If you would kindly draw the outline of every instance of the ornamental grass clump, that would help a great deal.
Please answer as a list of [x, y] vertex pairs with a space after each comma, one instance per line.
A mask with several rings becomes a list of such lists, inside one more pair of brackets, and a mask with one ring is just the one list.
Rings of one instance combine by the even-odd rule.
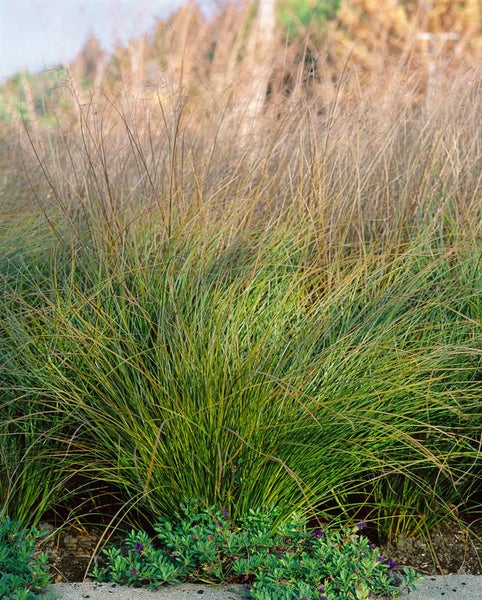
[[12, 207], [9, 190], [16, 194], [18, 179], [10, 171], [1, 180], [1, 197], [9, 209], [0, 220], [0, 395], [4, 419], [0, 425], [0, 498], [23, 523], [36, 522], [43, 514], [118, 525], [124, 517], [139, 525], [174, 513], [181, 504], [198, 497], [205, 506], [224, 506], [235, 521], [260, 506], [278, 506], [280, 524], [298, 511], [308, 518], [371, 519], [381, 538], [431, 531], [443, 520], [480, 510], [480, 375], [481, 369], [480, 150], [477, 82], [445, 81], [448, 90], [445, 104], [415, 108], [398, 93], [374, 105], [375, 89], [360, 89], [361, 100], [350, 104], [343, 89], [327, 111], [308, 101], [280, 119], [267, 111], [250, 139], [239, 137], [243, 116], [212, 111], [204, 119], [194, 103], [177, 92], [150, 111], [139, 111], [127, 96], [118, 105], [100, 95], [87, 104], [79, 101], [77, 118], [68, 126], [59, 113], [59, 129], [27, 130], [29, 147], [11, 164], [25, 164], [35, 203]]
[[[197, 233], [170, 239], [162, 254], [155, 245], [143, 250], [126, 244], [114, 264], [95, 260], [95, 253], [86, 249], [69, 259], [58, 255], [50, 277], [42, 281], [36, 309], [16, 328], [13, 342], [23, 349], [10, 358], [25, 396], [56, 418], [56, 435], [47, 435], [51, 456], [57, 444], [68, 449], [56, 472], [65, 479], [77, 472], [93, 486], [104, 482], [146, 515], [171, 514], [186, 500], [199, 497], [206, 505], [220, 502], [237, 518], [260, 505], [278, 504], [287, 518], [292, 511], [348, 517], [360, 511], [376, 521], [383, 536], [433, 527], [475, 492], [479, 419], [477, 377], [478, 366], [476, 300], [480, 274], [472, 268], [473, 246], [440, 251], [436, 238], [429, 244], [415, 240], [394, 258], [373, 251], [362, 258], [340, 260], [336, 283], [327, 289], [326, 272], [318, 266], [309, 244], [287, 231], [277, 235], [251, 232], [249, 242], [240, 234], [228, 246], [221, 235], [204, 230], [201, 238]], [[20, 304], [6, 304], [13, 323]]]
[[164, 584], [176, 584], [188, 581], [201, 581], [213, 583], [237, 582], [243, 584], [246, 591], [245, 597], [260, 600], [284, 599], [289, 600], [311, 599], [330, 600], [365, 599], [379, 597], [397, 598], [403, 588], [413, 589], [417, 577], [411, 569], [397, 570], [397, 564], [381, 556], [379, 550], [361, 533], [365, 526], [364, 522], [340, 530], [309, 528], [305, 520], [298, 514], [293, 514], [289, 520], [276, 524], [277, 509], [264, 509], [250, 510], [237, 522], [232, 521], [225, 509], [218, 511], [212, 508], [204, 512], [194, 505], [182, 507], [175, 520], [164, 518], [158, 519], [153, 527], [157, 535], [152, 539], [143, 531], [130, 531], [122, 547], [114, 546], [104, 550], [105, 566], [94, 568], [91, 576], [100, 581], [111, 581], [125, 585], [158, 587]]

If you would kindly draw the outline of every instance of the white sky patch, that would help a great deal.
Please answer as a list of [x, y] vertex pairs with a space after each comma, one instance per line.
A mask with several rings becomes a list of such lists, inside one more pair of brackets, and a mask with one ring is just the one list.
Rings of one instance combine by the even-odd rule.
[[130, 39], [153, 30], [157, 18], [164, 18], [183, 4], [183, 0], [0, 0], [0, 81], [23, 69], [33, 72], [49, 68], [74, 59], [81, 49], [90, 35], [95, 35], [105, 51], [112, 51], [116, 41], [124, 44]]

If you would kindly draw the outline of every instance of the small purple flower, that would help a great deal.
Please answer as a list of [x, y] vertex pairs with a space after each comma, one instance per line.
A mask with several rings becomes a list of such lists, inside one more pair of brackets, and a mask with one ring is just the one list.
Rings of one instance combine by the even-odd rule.
[[144, 548], [143, 544], [139, 541], [137, 541], [135, 545], [135, 550], [136, 552], [141, 553], [144, 549]]
[[390, 570], [394, 570], [398, 565], [399, 564], [391, 559], [387, 559], [386, 562], [387, 565]]
[[244, 585], [243, 583], [243, 588], [247, 591], [249, 591], [251, 588], [251, 584], [249, 583], [245, 583]]
[[131, 568], [130, 571], [130, 575], [132, 576], [136, 574], [137, 572], [138, 571], [134, 568]]
[[377, 547], [376, 544], [372, 543], [370, 543], [369, 546], [370, 549], [373, 550]]
[[222, 514], [225, 520], [229, 520], [229, 516], [228, 512], [226, 508], [222, 508], [221, 511]]
[[320, 585], [318, 589], [318, 590], [320, 593], [324, 593], [325, 591], [325, 587], [324, 585]]
[[362, 531], [367, 527], [367, 523], [365, 521], [361, 520], [360, 520], [357, 525], [357, 529], [360, 531]]
[[320, 600], [327, 600], [327, 597], [323, 595], [320, 597]]
[[385, 557], [381, 556], [379, 556], [376, 558], [376, 562], [383, 562], [385, 561]]
[[314, 529], [312, 533], [313, 537], [317, 538], [318, 539], [322, 538], [324, 536], [324, 532], [320, 529]]

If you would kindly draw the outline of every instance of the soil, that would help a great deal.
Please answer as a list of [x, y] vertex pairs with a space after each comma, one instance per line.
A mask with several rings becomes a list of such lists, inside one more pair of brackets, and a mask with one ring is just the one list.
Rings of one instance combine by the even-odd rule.
[[429, 539], [417, 537], [398, 536], [393, 543], [382, 546], [383, 555], [392, 559], [400, 565], [413, 567], [417, 572], [427, 575], [438, 574], [463, 574], [482, 575], [482, 524], [470, 528], [471, 534], [465, 531], [455, 524], [451, 526], [445, 524], [438, 531], [432, 532]]
[[[432, 534], [429, 540], [418, 537], [399, 536], [392, 544], [381, 545], [381, 554], [397, 562], [400, 567], [407, 566], [413, 567], [417, 572], [428, 575], [452, 573], [482, 575], [482, 523], [470, 527], [471, 535], [456, 526], [450, 527], [446, 525]], [[87, 574], [94, 565], [99, 553], [99, 535], [89, 531], [70, 529], [48, 539], [41, 548], [48, 551], [51, 575], [54, 582], [79, 582], [89, 580]]]

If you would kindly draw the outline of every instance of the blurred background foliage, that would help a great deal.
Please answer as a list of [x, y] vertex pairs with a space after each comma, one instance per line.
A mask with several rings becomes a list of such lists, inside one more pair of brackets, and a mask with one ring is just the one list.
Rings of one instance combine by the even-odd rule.
[[[405, 80], [417, 79], [419, 97], [423, 98], [434, 72], [473, 66], [480, 61], [482, 48], [481, 5], [478, 0], [433, 0], [426, 2], [406, 0], [277, 0], [274, 42], [266, 53], [269, 84], [266, 92], [271, 102], [307, 94], [323, 103], [336, 95], [340, 77], [352, 74], [358, 83], [378, 79], [385, 84], [393, 69], [403, 70]], [[253, 76], [252, 43], [255, 32], [256, 2], [222, 2], [206, 16], [195, 3], [187, 3], [165, 20], [159, 20], [153, 31], [117, 49], [110, 55], [105, 53], [95, 38], [90, 38], [74, 61], [37, 74], [18, 73], [0, 86], [0, 121], [5, 123], [20, 117], [34, 124], [52, 124], [54, 113], [72, 109], [72, 89], [77, 95], [107, 93], [113, 97], [128, 92], [155, 101], [158, 96], [180, 86], [203, 109], [212, 110], [214, 97], [234, 97], [245, 92], [245, 83]]]

